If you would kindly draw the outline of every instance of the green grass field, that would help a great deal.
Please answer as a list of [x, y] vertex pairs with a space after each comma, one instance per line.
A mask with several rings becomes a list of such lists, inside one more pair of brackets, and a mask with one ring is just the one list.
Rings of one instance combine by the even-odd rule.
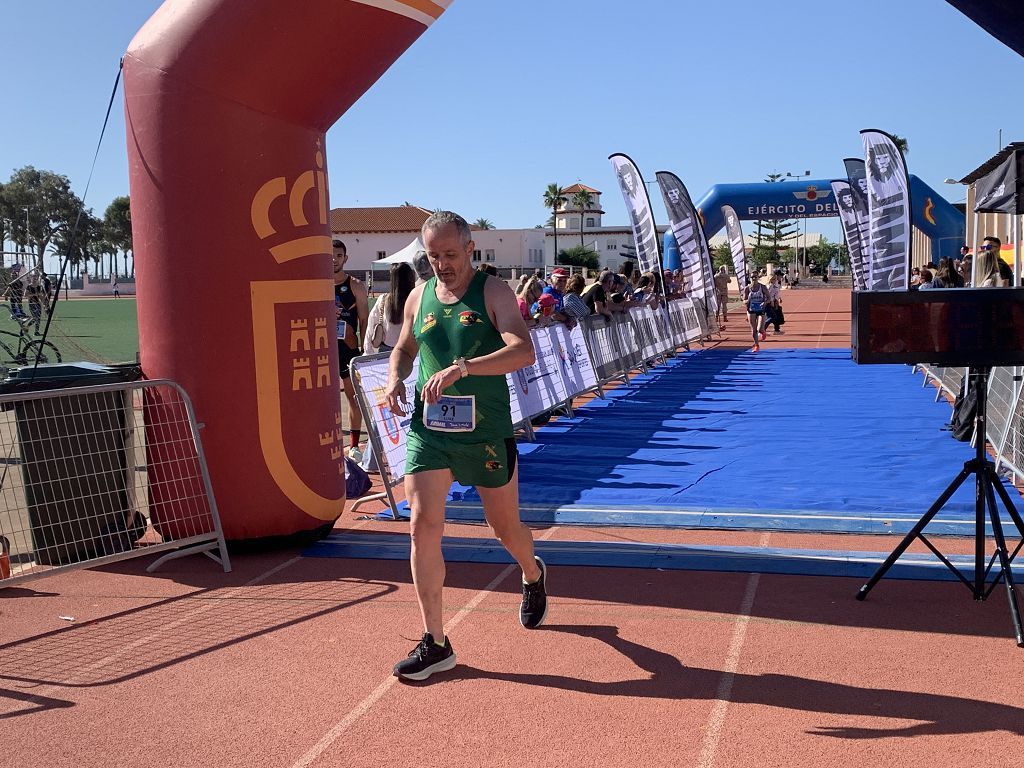
[[[73, 299], [69, 301], [58, 301], [48, 337], [59, 349], [64, 361], [84, 360], [103, 363], [135, 361], [138, 349], [138, 331], [135, 299], [126, 297], [118, 299]], [[4, 320], [2, 326], [3, 330], [14, 330], [14, 321]]]
[[[89, 361], [101, 363], [134, 362], [138, 351], [138, 329], [135, 298], [131, 297], [116, 299], [77, 299], [58, 301], [48, 340], [58, 347], [64, 361]], [[5, 316], [0, 322], [0, 330], [16, 332], [16, 324]], [[17, 340], [4, 337], [4, 341], [15, 342]]]

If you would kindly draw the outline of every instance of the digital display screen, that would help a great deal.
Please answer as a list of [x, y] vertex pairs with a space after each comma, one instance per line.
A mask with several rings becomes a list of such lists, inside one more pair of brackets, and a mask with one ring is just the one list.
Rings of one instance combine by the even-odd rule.
[[1024, 290], [1013, 288], [985, 288], [981, 289], [942, 289], [906, 292], [859, 292], [853, 294], [853, 318], [852, 343], [854, 360], [859, 363], [928, 363], [947, 366], [996, 366], [1024, 364]]

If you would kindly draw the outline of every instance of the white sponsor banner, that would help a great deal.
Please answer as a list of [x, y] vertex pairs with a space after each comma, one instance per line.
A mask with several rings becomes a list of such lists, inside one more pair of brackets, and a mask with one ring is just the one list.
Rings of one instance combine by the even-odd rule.
[[699, 313], [693, 302], [689, 297], [677, 300], [670, 301], [670, 312], [676, 316], [684, 334], [684, 340], [686, 343], [699, 339], [702, 335], [702, 328], [699, 319]]
[[580, 325], [585, 325], [587, 342], [599, 378], [607, 380], [622, 372], [617, 363], [620, 356], [614, 336], [615, 332], [613, 327], [602, 315], [593, 315], [583, 319]]
[[562, 377], [562, 365], [551, 334], [547, 328], [543, 328], [532, 334], [537, 359], [532, 367], [531, 380], [530, 384], [539, 387], [543, 402], [543, 410], [549, 409], [562, 402], [566, 399], [566, 389]]
[[509, 389], [511, 418], [513, 425], [520, 424], [537, 414], [543, 411], [543, 401], [539, 388], [530, 384], [530, 373], [533, 368], [525, 368], [513, 372], [506, 375]]
[[[532, 329], [531, 334], [536, 356], [536, 364], [507, 374], [512, 423], [519, 424], [564, 402], [580, 393], [599, 387], [601, 380], [595, 367], [610, 366], [617, 372], [633, 367], [640, 354], [634, 327], [629, 317], [619, 314], [610, 325], [602, 317], [591, 318], [587, 332], [579, 323], [571, 331], [561, 324]], [[388, 378], [389, 354], [360, 357], [352, 362], [353, 379], [365, 409], [366, 427], [376, 435], [382, 448], [389, 481], [394, 484], [404, 476], [406, 456], [406, 437], [410, 423], [418, 368], [418, 359], [405, 383], [409, 404], [409, 413], [395, 414], [385, 405], [384, 396]], [[651, 318], [653, 328], [665, 330], [656, 347], [674, 348], [674, 343], [662, 319], [656, 315]], [[682, 316], [684, 300], [672, 302], [672, 310]], [[686, 335], [696, 338], [688, 329]]]
[[550, 327], [549, 331], [556, 345], [559, 356], [562, 362], [563, 379], [567, 397], [572, 397], [598, 386], [599, 382], [589, 355], [581, 326], [577, 323], [570, 331], [563, 324]]
[[619, 313], [613, 316], [613, 326], [616, 331], [622, 357], [625, 361], [622, 366], [623, 370], [628, 371], [638, 366], [641, 359], [641, 351], [635, 327], [626, 315]]
[[388, 379], [389, 355], [384, 354], [355, 359], [351, 366], [356, 387], [360, 390], [368, 411], [368, 418], [371, 427], [379, 438], [382, 445], [389, 479], [393, 484], [404, 476], [406, 457], [406, 437], [411, 420], [418, 369], [418, 360], [414, 362], [411, 374], [405, 381], [408, 409], [408, 414], [394, 414], [385, 404], [384, 394]]
[[517, 424], [550, 409], [585, 390], [597, 386], [597, 378], [589, 359], [581, 330], [575, 327], [572, 332], [560, 323], [554, 325], [532, 329], [530, 333], [535, 351], [536, 361], [533, 365], [506, 375], [509, 388], [513, 424]]
[[654, 309], [647, 306], [629, 309], [630, 316], [635, 322], [640, 332], [640, 349], [643, 360], [648, 361], [665, 354], [674, 348], [674, 344], [671, 331], [666, 324], [666, 317], [664, 309]]
[[654, 326], [656, 330], [658, 342], [658, 354], [667, 354], [674, 351], [677, 345], [673, 333], [669, 314], [666, 305], [652, 310], [654, 317]]

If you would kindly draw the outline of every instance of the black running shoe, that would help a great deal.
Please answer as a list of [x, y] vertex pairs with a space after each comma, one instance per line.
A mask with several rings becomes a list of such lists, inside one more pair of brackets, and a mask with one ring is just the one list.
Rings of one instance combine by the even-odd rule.
[[437, 646], [431, 633], [425, 633], [420, 642], [406, 658], [394, 666], [393, 674], [400, 678], [418, 681], [425, 680], [435, 673], [449, 670], [456, 666], [456, 656], [447, 637], [443, 646]]
[[541, 558], [535, 556], [535, 560], [541, 571], [540, 579], [532, 584], [523, 583], [522, 590], [523, 596], [520, 611], [520, 619], [522, 626], [528, 629], [533, 629], [538, 627], [545, 621], [547, 610], [546, 579], [546, 566]]

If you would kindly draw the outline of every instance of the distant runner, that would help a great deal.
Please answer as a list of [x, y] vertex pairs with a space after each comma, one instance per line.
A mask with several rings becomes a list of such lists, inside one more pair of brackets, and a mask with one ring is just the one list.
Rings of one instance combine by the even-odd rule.
[[755, 277], [746, 289], [744, 298], [754, 343], [752, 351], [758, 352], [760, 341], [765, 340], [765, 317], [766, 307], [769, 299], [767, 288]]

